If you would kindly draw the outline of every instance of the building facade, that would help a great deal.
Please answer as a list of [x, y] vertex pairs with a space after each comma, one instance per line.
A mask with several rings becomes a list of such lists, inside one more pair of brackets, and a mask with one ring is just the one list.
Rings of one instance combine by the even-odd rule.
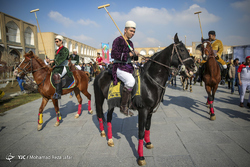
[[14, 66], [19, 63], [24, 54], [30, 50], [31, 50], [36, 54], [38, 54], [38, 47], [37, 30], [37, 26], [26, 22], [19, 19], [11, 16], [4, 13], [0, 12], [0, 61], [6, 62], [8, 67], [13, 66]]
[[[87, 63], [91, 61], [91, 59], [95, 59], [95, 58], [97, 54], [97, 49], [88, 45], [82, 43], [74, 40], [67, 37], [63, 36], [64, 40], [63, 41], [63, 45], [69, 50], [69, 54], [72, 54], [74, 49], [76, 49], [78, 54], [80, 58], [80, 63]], [[55, 43], [55, 37], [58, 35], [62, 35], [51, 32], [41, 32], [43, 33], [38, 33], [38, 43], [39, 57], [42, 59], [46, 58], [45, 57], [46, 54], [48, 58], [53, 59], [54, 59], [55, 53], [55, 52], [58, 48]], [[42, 39], [41, 37], [42, 34]], [[43, 43], [42, 41], [43, 38]]]

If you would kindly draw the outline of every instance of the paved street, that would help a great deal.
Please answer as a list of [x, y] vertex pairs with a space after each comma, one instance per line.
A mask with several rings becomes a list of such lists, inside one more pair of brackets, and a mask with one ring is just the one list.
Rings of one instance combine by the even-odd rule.
[[[100, 166], [105, 167], [128, 167], [137, 166], [138, 128], [137, 118], [138, 119], [137, 111], [133, 117], [125, 117], [120, 113], [118, 108], [115, 109], [112, 122], [113, 130], [114, 147], [107, 146], [107, 138], [100, 137], [99, 124], [95, 114], [93, 86], [91, 81], [88, 89], [92, 96], [92, 108], [94, 111], [93, 115], [87, 114], [87, 98], [83, 97], [83, 107], [82, 115], [77, 119], [74, 118], [78, 108], [78, 104], [75, 97], [70, 99], [69, 95], [65, 95], [60, 102], [60, 111], [62, 114], [62, 121], [59, 127], [53, 127], [56, 121], [56, 117], [52, 102], [49, 102], [45, 109], [43, 118], [44, 122], [42, 131], [37, 131], [38, 110], [41, 103], [41, 99], [29, 103], [8, 111], [4, 115], [0, 116], [0, 166], [8, 166], [35, 167], [44, 166], [48, 167], [57, 166], [85, 166], [96, 167]], [[177, 79], [177, 87], [169, 86], [166, 90], [163, 102], [156, 113], [152, 116], [151, 135], [151, 141], [154, 145], [154, 148], [149, 150], [144, 147], [144, 155], [146, 159], [147, 166], [151, 167], [182, 166], [187, 166], [208, 167], [215, 166], [220, 167], [237, 166], [241, 167], [246, 166], [250, 167], [250, 109], [246, 107], [240, 109], [239, 104], [239, 96], [236, 91], [232, 96], [226, 85], [219, 87], [216, 94], [214, 104], [215, 108], [216, 120], [211, 122], [209, 119], [208, 109], [205, 105], [207, 96], [204, 88], [197, 85], [193, 86], [193, 92], [183, 91], [180, 85], [179, 79]], [[5, 158], [11, 154], [15, 157], [9, 161]], [[246, 93], [245, 102], [245, 107], [246, 105], [249, 93]], [[108, 109], [105, 101], [104, 112]], [[107, 133], [107, 127], [105, 123], [105, 130]]]

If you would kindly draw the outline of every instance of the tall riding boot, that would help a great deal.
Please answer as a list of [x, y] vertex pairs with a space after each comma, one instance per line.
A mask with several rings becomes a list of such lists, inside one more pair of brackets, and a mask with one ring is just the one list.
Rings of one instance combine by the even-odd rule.
[[55, 99], [61, 99], [62, 89], [62, 84], [60, 76], [58, 73], [55, 73], [53, 76], [53, 78], [56, 84], [56, 91], [52, 98]]
[[225, 85], [225, 80], [227, 72], [227, 69], [223, 69], [221, 76], [221, 80], [220, 84], [223, 85]]
[[129, 99], [130, 101], [131, 95], [131, 91], [130, 91], [125, 87], [123, 87], [123, 90], [121, 100], [120, 112], [127, 116], [130, 115], [130, 116], [134, 115], [133, 113], [129, 111], [128, 104]]

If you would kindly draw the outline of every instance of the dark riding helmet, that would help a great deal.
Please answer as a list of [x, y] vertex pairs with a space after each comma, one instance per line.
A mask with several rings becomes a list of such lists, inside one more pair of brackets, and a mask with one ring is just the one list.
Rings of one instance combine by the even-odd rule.
[[208, 34], [208, 35], [212, 34], [210, 35], [216, 35], [215, 31], [211, 30], [213, 31], [209, 31]]

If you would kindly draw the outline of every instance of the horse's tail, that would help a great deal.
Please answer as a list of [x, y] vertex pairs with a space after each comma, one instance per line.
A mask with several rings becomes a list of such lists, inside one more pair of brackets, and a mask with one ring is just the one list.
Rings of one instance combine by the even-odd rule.
[[104, 100], [105, 99], [99, 84], [100, 82], [99, 83], [100, 77], [103, 75], [100, 75], [96, 76], [96, 77], [94, 81], [94, 89], [95, 99], [95, 103], [96, 109], [97, 119], [102, 118], [103, 122], [106, 122], [105, 119], [103, 112], [103, 108], [102, 108]]

